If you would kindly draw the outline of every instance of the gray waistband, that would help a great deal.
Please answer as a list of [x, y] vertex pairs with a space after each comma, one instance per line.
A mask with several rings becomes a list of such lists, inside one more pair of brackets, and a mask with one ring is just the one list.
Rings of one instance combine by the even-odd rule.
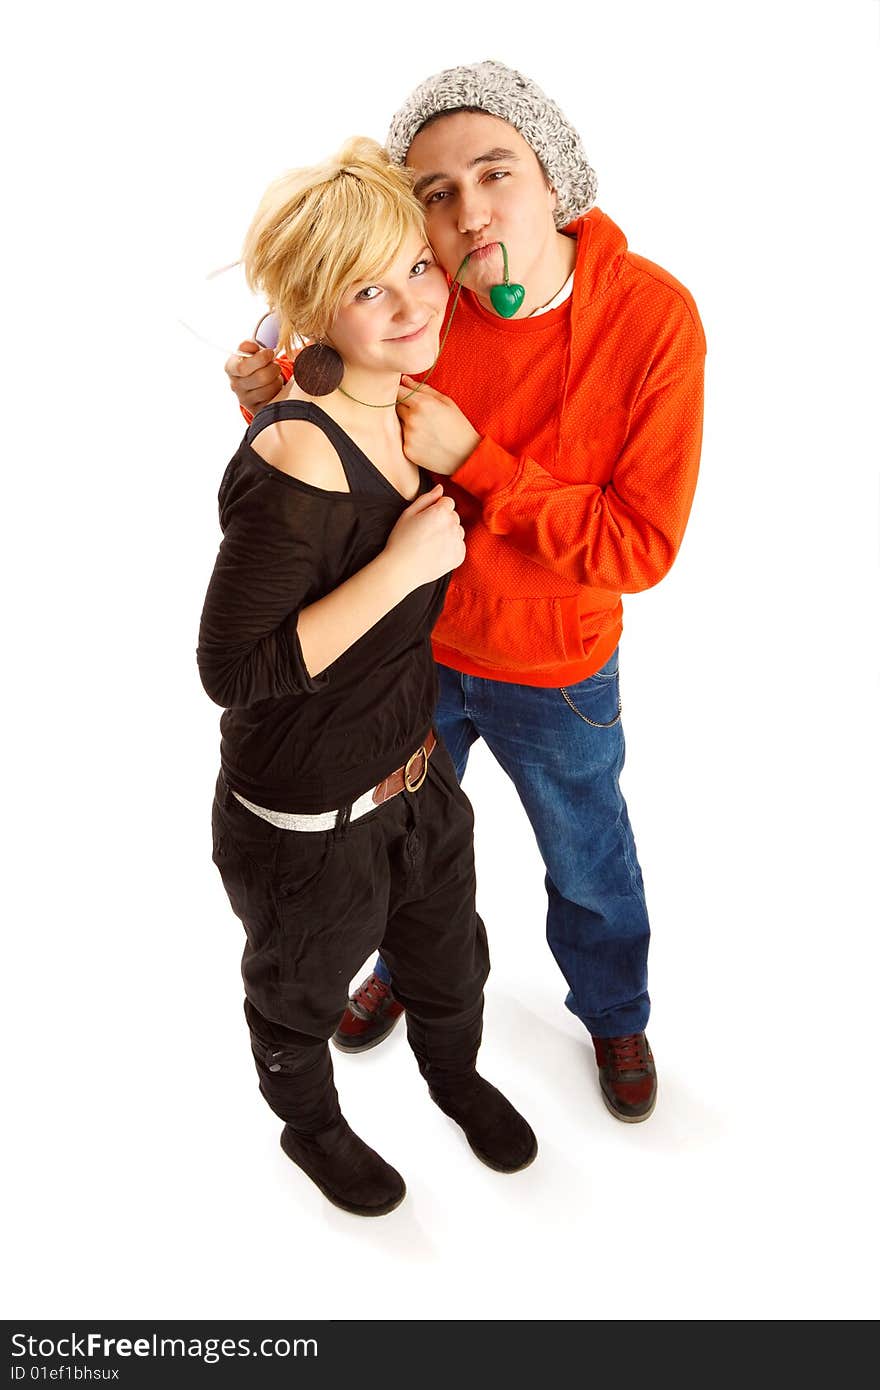
[[[258, 806], [249, 801], [233, 790], [234, 797], [247, 809], [272, 825], [282, 829], [294, 831], [319, 831], [336, 828], [338, 809], [314, 814], [285, 813]], [[373, 799], [374, 787], [356, 800], [352, 806], [350, 820], [354, 821], [372, 810], [377, 809]]]

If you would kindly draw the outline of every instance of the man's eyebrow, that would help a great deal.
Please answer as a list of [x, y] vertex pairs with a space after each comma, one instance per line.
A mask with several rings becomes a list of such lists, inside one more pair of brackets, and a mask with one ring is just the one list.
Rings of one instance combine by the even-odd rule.
[[[475, 157], [466, 166], [469, 170], [482, 164], [497, 162], [501, 160], [518, 161], [520, 157], [512, 150], [500, 147], [496, 147]], [[415, 184], [414, 189], [415, 196], [419, 197], [434, 183], [448, 179], [449, 175], [439, 172], [422, 176]]]
[[518, 157], [514, 151], [500, 147], [496, 147], [484, 154], [476, 156], [473, 160], [470, 161], [467, 167], [471, 168], [483, 163], [494, 162], [501, 160], [518, 160]]

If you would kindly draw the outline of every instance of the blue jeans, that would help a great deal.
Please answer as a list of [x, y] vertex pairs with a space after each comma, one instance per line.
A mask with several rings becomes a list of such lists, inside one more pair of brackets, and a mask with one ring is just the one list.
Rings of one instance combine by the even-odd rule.
[[[440, 691], [435, 722], [462, 780], [471, 745], [481, 736], [514, 785], [531, 824], [546, 870], [545, 883], [548, 895], [547, 942], [570, 988], [565, 1003], [594, 1036], [609, 1037], [644, 1031], [648, 1019], [647, 958], [650, 931], [641, 872], [626, 806], [618, 784], [626, 750], [620, 714], [618, 651], [589, 679], [561, 690], [506, 683], [467, 675], [438, 665]], [[388, 983], [391, 979], [380, 957], [375, 972]]]

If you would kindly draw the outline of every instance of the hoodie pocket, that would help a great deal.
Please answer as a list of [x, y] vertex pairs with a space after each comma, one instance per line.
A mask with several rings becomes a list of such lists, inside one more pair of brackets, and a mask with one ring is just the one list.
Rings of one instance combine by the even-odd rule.
[[453, 583], [450, 587], [443, 612], [433, 632], [435, 641], [488, 667], [513, 673], [546, 672], [583, 658], [583, 638], [578, 594], [554, 596], [506, 597], [464, 589]]

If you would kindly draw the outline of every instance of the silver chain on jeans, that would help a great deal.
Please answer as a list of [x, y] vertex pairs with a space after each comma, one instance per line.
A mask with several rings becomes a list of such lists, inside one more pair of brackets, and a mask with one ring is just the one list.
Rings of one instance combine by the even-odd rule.
[[600, 723], [590, 719], [579, 711], [570, 698], [565, 688], [561, 688], [560, 692], [568, 705], [581, 719], [589, 725], [596, 728], [607, 728], [611, 727], [618, 722], [621, 717], [622, 711], [622, 704], [619, 686], [618, 687], [618, 704], [617, 713], [614, 719], [606, 723]]

